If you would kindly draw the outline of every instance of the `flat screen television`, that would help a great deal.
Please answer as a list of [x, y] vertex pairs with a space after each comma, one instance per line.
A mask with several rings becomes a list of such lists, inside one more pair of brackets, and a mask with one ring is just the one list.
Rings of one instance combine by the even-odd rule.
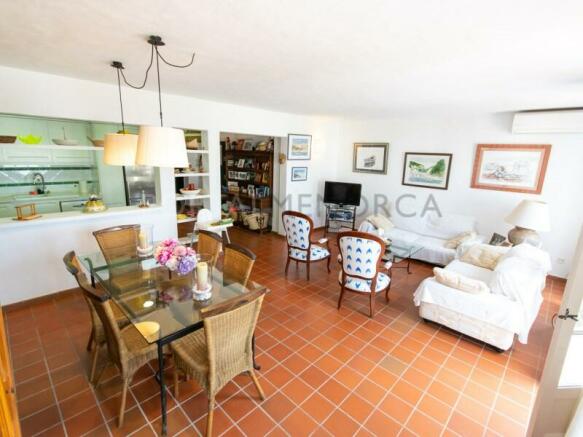
[[324, 199], [324, 203], [341, 205], [356, 206], [360, 206], [361, 190], [361, 184], [325, 181]]

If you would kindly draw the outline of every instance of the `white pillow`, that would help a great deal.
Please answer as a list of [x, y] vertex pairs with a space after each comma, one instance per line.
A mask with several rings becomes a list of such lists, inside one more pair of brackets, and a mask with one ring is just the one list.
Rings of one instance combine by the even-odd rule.
[[444, 245], [445, 248], [454, 249], [455, 249], [461, 244], [467, 242], [476, 238], [476, 233], [472, 231], [468, 231], [460, 234], [453, 238], [446, 241]]
[[438, 267], [434, 267], [433, 272], [437, 281], [442, 284], [459, 290], [473, 294], [489, 293], [490, 289], [485, 282], [464, 276], [456, 272], [450, 271]]
[[484, 244], [477, 244], [472, 246], [461, 256], [460, 261], [491, 270], [494, 270], [499, 260], [507, 250], [506, 248]]
[[378, 215], [373, 215], [369, 216], [366, 220], [373, 224], [375, 226], [379, 229], [382, 229], [384, 234], [385, 233], [391, 230], [394, 226], [392, 222], [386, 217], [380, 214], [376, 214]]
[[436, 213], [432, 212], [426, 215], [425, 228], [421, 233], [428, 236], [444, 239], [451, 239], [462, 233], [475, 231], [476, 227], [476, 219], [471, 216], [456, 214], [442, 214], [440, 218]]

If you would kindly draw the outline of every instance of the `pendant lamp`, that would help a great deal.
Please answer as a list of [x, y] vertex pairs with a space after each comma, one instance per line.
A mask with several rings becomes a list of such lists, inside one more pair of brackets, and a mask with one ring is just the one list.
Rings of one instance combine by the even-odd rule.
[[136, 157], [136, 153], [138, 142], [138, 136], [134, 134], [130, 134], [126, 133], [125, 126], [121, 88], [120, 71], [124, 68], [121, 62], [114, 61], [111, 66], [116, 68], [117, 74], [118, 87], [120, 104], [122, 129], [119, 133], [112, 133], [106, 134], [104, 144], [104, 163], [108, 165], [117, 165], [122, 166], [131, 165], [135, 165]]
[[125, 83], [133, 88], [140, 89], [146, 85], [150, 69], [153, 65], [155, 55], [156, 65], [160, 126], [140, 126], [138, 135], [137, 150], [135, 160], [135, 165], [142, 165], [160, 167], [174, 167], [185, 168], [189, 166], [186, 148], [184, 133], [182, 130], [168, 127], [164, 127], [163, 120], [160, 73], [160, 59], [168, 66], [179, 68], [184, 68], [189, 67], [194, 62], [194, 53], [190, 62], [184, 65], [175, 65], [165, 60], [163, 56], [159, 53], [159, 47], [166, 45], [159, 36], [150, 36], [148, 42], [151, 46], [151, 57], [149, 65], [146, 70], [144, 81], [141, 85], [136, 86], [129, 84], [124, 74], [122, 69], [119, 70]]

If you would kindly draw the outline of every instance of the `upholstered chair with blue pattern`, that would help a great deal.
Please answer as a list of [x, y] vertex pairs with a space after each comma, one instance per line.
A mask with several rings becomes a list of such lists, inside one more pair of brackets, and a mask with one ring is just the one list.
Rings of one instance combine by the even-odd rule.
[[[369, 295], [370, 303], [370, 318], [374, 317], [375, 309], [375, 298], [377, 293], [385, 292], [387, 303], [389, 299], [390, 279], [388, 272], [390, 265], [381, 266], [380, 263], [385, 252], [385, 244], [383, 240], [369, 233], [351, 231], [339, 233], [337, 239], [340, 254], [339, 259], [341, 267], [338, 278], [341, 288], [338, 304], [340, 310], [345, 291]], [[381, 272], [380, 269], [387, 269], [387, 273]]]
[[312, 219], [308, 216], [299, 212], [293, 211], [283, 211], [282, 217], [288, 248], [288, 256], [285, 271], [287, 276], [289, 265], [292, 260], [296, 262], [296, 266], [300, 263], [306, 263], [307, 279], [310, 280], [310, 263], [327, 260], [327, 268], [329, 273], [331, 256], [327, 238], [322, 238], [316, 242], [312, 241], [312, 237], [314, 226]]

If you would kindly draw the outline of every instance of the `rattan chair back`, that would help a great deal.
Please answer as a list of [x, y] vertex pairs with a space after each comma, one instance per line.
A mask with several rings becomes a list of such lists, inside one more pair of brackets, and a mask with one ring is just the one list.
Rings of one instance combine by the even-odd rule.
[[243, 295], [239, 298], [226, 302], [218, 306], [202, 309], [201, 314], [204, 321], [204, 327], [208, 354], [209, 372], [209, 388], [212, 395], [237, 375], [252, 368], [253, 362], [252, 339], [266, 290], [258, 290]]
[[225, 285], [236, 283], [246, 286], [248, 280], [252, 270], [256, 258], [255, 254], [246, 248], [236, 244], [225, 244], [223, 264], [223, 280]]
[[137, 256], [138, 237], [140, 230], [140, 225], [136, 224], [124, 225], [107, 228], [93, 232], [93, 234], [96, 239], [105, 258], [106, 262], [110, 263], [121, 258], [132, 258]]
[[215, 267], [220, 254], [222, 249], [222, 237], [214, 232], [204, 230], [200, 230], [198, 235], [197, 250], [198, 253], [207, 255], [211, 256], [211, 260], [209, 261], [212, 267]]

